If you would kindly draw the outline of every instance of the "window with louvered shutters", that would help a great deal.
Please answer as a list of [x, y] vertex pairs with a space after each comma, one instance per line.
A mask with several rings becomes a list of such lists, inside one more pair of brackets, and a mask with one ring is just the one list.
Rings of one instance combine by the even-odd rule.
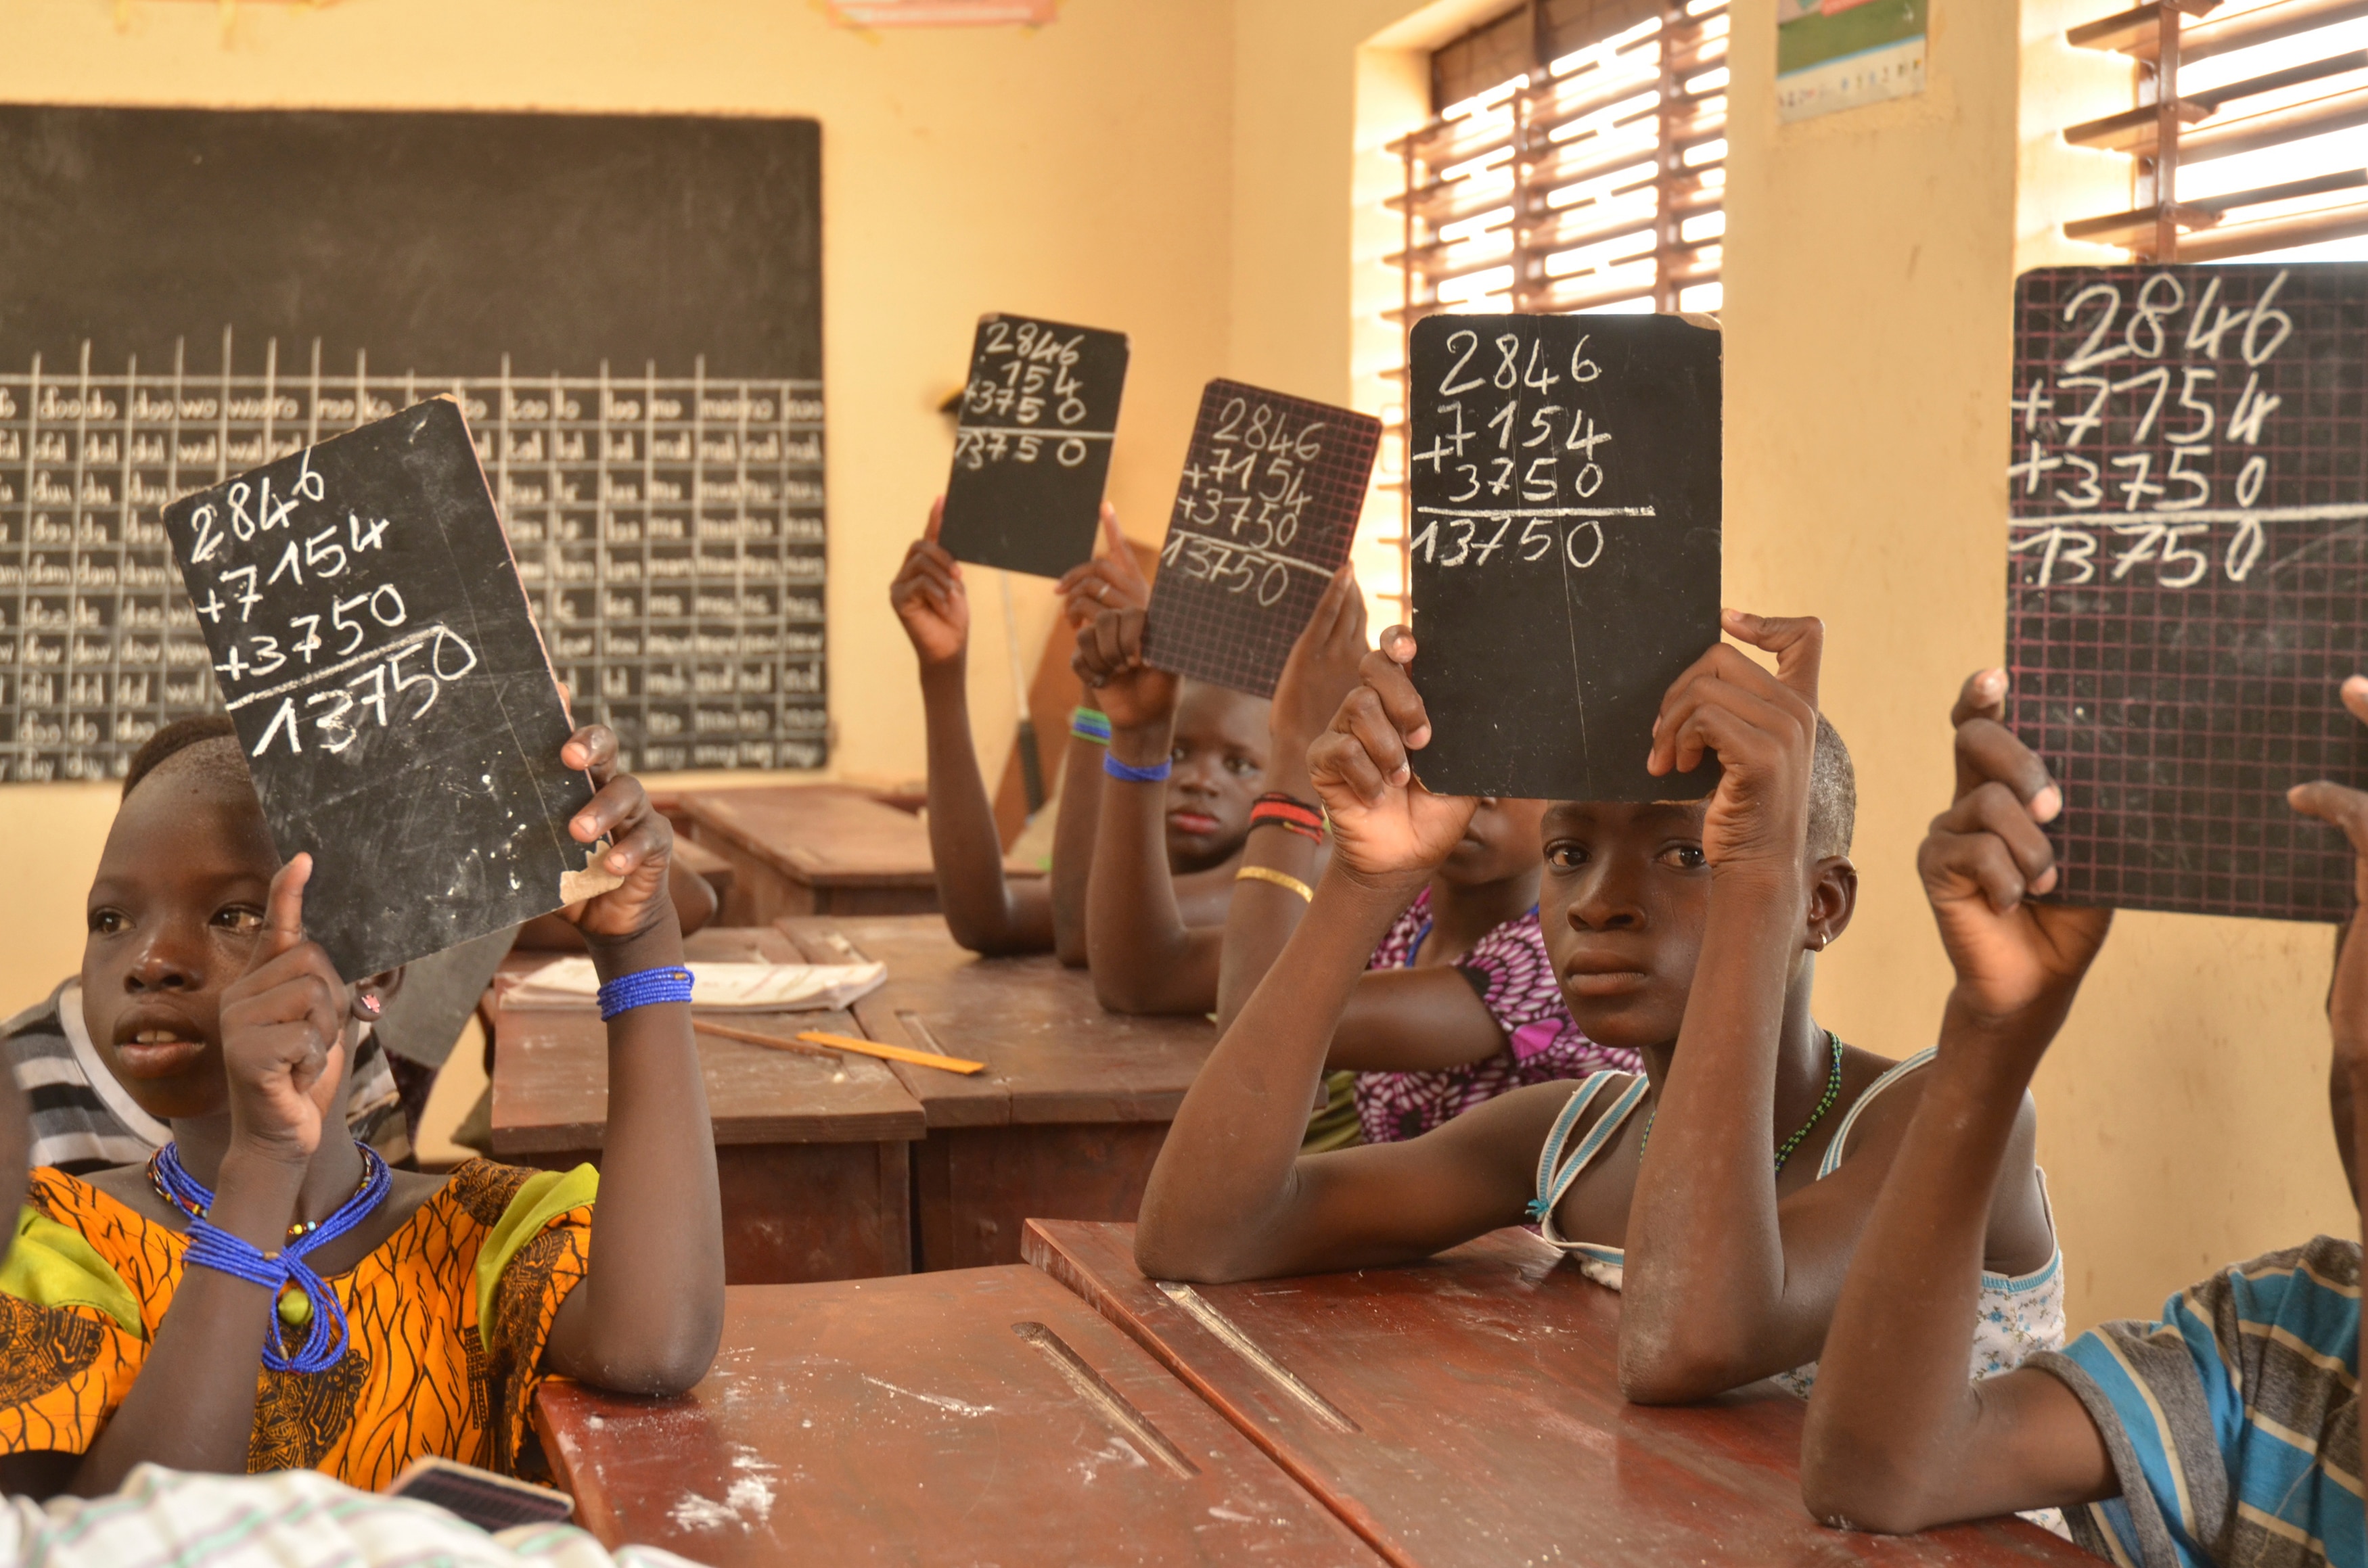
[[[1390, 146], [1405, 164], [1404, 189], [1388, 203], [1403, 220], [1404, 245], [1389, 260], [1403, 275], [1403, 302], [1389, 314], [1402, 331], [1424, 316], [1447, 312], [1715, 311], [1719, 305], [1725, 142], [1727, 0], [1532, 0], [1437, 50], [1431, 59], [1433, 119]], [[1384, 483], [1403, 492], [1404, 407], [1385, 411]]]
[[2065, 129], [2063, 137], [2074, 145], [2118, 151], [2134, 160], [2131, 210], [2066, 222], [2067, 238], [2123, 246], [2136, 256], [2164, 261], [2200, 262], [2259, 256], [2320, 260], [2368, 256], [2368, 0], [2155, 0], [2070, 30], [2066, 37], [2076, 47], [2120, 52], [2132, 60], [2136, 81], [2136, 108]]

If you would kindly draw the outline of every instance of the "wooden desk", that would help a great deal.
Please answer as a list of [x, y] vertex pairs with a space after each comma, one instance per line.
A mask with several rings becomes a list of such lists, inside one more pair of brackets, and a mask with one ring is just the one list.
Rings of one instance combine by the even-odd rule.
[[[925, 1131], [922, 1108], [882, 1062], [850, 1055], [838, 1062], [701, 1034], [697, 1037], [716, 1142], [729, 1281], [752, 1285], [903, 1274], [912, 1267], [909, 1142]], [[522, 1009], [501, 1005], [495, 1009], [492, 1135], [495, 1158], [557, 1169], [598, 1160], [608, 1115], [606, 1030], [594, 1009]], [[689, 957], [801, 962], [798, 949], [776, 929], [711, 927], [688, 938]], [[846, 1012], [717, 1016], [734, 1027], [791, 1035], [803, 1028], [845, 1030], [857, 1026]], [[514, 955], [506, 968], [535, 968], [555, 955]]]
[[[813, 914], [861, 915], [935, 913], [939, 908], [928, 829], [918, 817], [842, 786], [809, 785], [687, 791], [678, 797], [677, 808], [690, 825], [694, 841], [734, 864], [734, 886], [724, 901], [722, 923], [737, 926], [762, 925], [782, 916]], [[1007, 860], [1007, 876], [1036, 877], [1041, 869]]]
[[1101, 1009], [1086, 971], [1064, 969], [1053, 956], [984, 960], [955, 946], [936, 916], [791, 919], [780, 923], [813, 961], [848, 961], [848, 949], [888, 965], [888, 983], [854, 1008], [866, 1037], [986, 1062], [989, 1071], [969, 1077], [897, 1063], [895, 1072], [927, 1113], [928, 1134], [914, 1150], [920, 1268], [934, 1269], [1019, 1261], [1022, 1221], [1032, 1217], [1132, 1221], [1175, 1109], [1216, 1039], [1204, 1019], [1126, 1017]]
[[1428, 1567], [1578, 1561], [1599, 1565], [1915, 1563], [2095, 1565], [2069, 1544], [2014, 1519], [1897, 1539], [1828, 1530], [1808, 1517], [1797, 1491], [1803, 1403], [1765, 1382], [1700, 1407], [1650, 1408], [1624, 1403], [1616, 1386], [1618, 1300], [1525, 1231], [1505, 1230], [1417, 1267], [1190, 1290], [1180, 1301], [1133, 1267], [1132, 1226], [1053, 1221], [1028, 1225], [1028, 1256], [1153, 1351], [1394, 1563]]
[[796, 1561], [1010, 1565], [1070, 1562], [1377, 1564], [1351, 1533], [1148, 1355], [1042, 1274], [1017, 1266], [870, 1281], [730, 1290], [722, 1348], [709, 1378], [681, 1400], [642, 1401], [554, 1380], [541, 1392], [535, 1421], [559, 1484], [576, 1497], [580, 1521], [607, 1544], [656, 1544], [720, 1568]]

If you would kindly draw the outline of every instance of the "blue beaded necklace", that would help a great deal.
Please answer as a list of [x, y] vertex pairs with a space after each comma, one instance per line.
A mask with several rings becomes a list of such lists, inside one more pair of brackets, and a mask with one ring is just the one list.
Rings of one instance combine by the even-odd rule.
[[[302, 1261], [307, 1254], [353, 1231], [384, 1203], [391, 1190], [391, 1174], [382, 1157], [358, 1139], [355, 1145], [365, 1165], [365, 1178], [353, 1195], [330, 1215], [318, 1221], [290, 1226], [286, 1246], [275, 1253], [260, 1253], [218, 1231], [206, 1221], [216, 1196], [185, 1171], [174, 1142], [168, 1142], [150, 1158], [148, 1174], [156, 1191], [192, 1220], [187, 1262], [222, 1270], [267, 1287], [278, 1287], [272, 1334], [262, 1349], [263, 1364], [273, 1369], [311, 1373], [327, 1369], [342, 1358], [347, 1343], [347, 1324], [341, 1304], [317, 1272]], [[288, 1353], [282, 1326], [311, 1330], [294, 1356]]]

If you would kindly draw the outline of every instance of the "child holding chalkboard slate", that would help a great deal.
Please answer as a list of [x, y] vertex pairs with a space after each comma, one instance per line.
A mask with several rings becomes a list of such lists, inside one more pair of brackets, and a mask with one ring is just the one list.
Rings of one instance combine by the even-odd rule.
[[140, 756], [93, 882], [82, 983], [83, 1016], [108, 1066], [149, 1115], [170, 1123], [175, 1140], [147, 1162], [80, 1177], [38, 1170], [0, 1290], [10, 1365], [78, 1368], [61, 1381], [15, 1378], [0, 1412], [0, 1479], [10, 1492], [105, 1492], [142, 1461], [213, 1472], [311, 1466], [365, 1488], [383, 1486], [413, 1458], [435, 1454], [510, 1472], [535, 1462], [527, 1418], [537, 1385], [553, 1372], [633, 1392], [679, 1392], [703, 1375], [719, 1339], [723, 1305], [721, 1221], [710, 1124], [692, 1035], [679, 928], [666, 891], [671, 834], [636, 781], [618, 770], [616, 737], [596, 725], [569, 737], [556, 761], [590, 778], [597, 792], [567, 824], [576, 843], [610, 839], [600, 866], [622, 883], [568, 909], [599, 966], [611, 1048], [604, 1194], [591, 1167], [541, 1174], [472, 1160], [445, 1178], [395, 1172], [340, 1131], [358, 1026], [380, 1015], [400, 971], [346, 982], [302, 929], [311, 856], [280, 862], [237, 740], [176, 734]]
[[[951, 935], [964, 949], [988, 955], [1055, 951], [1072, 968], [1087, 963], [1084, 907], [1094, 844], [1108, 720], [1082, 707], [1074, 718], [1059, 795], [1051, 874], [1042, 883], [1012, 884], [1006, 880], [993, 811], [973, 745], [967, 704], [966, 657], [970, 619], [962, 567], [939, 543], [943, 497], [933, 505], [923, 538], [915, 541], [890, 589], [890, 601], [919, 659], [928, 744], [928, 822], [936, 881]], [[1110, 504], [1099, 513], [1107, 553], [1067, 573], [1057, 582], [1070, 627], [1082, 626], [1105, 608], [1144, 608], [1149, 590]], [[1233, 883], [1220, 871], [1184, 871], [1176, 876], [1177, 899], [1195, 921], [1220, 921]]]
[[[1108, 713], [1111, 735], [1088, 898], [1088, 943], [1096, 991], [1105, 1008], [1127, 1014], [1203, 1014], [1216, 1006], [1224, 915], [1196, 925], [1179, 897], [1186, 871], [1205, 871], [1233, 889], [1270, 755], [1269, 702], [1232, 688], [1173, 675], [1143, 660], [1144, 611], [1131, 608], [1104, 611], [1078, 633], [1075, 668]], [[1303, 677], [1323, 701], [1354, 682], [1355, 653], [1337, 653], [1310, 666]], [[1346, 567], [1328, 587], [1326, 605], [1355, 600], [1357, 651], [1362, 648], [1362, 606]], [[1159, 874], [1162, 848], [1172, 875]], [[1328, 619], [1321, 605], [1314, 620]]]
[[[1847, 754], [1815, 709], [1819, 625], [1726, 613], [1725, 631], [1780, 658], [1775, 676], [1724, 642], [1707, 651], [1665, 694], [1647, 766], [1656, 778], [1691, 770], [1713, 748], [1724, 769], [1712, 799], [1695, 803], [1555, 801], [1543, 816], [1543, 930], [1574, 1020], [1590, 1040], [1641, 1054], [1645, 1072], [1517, 1088], [1406, 1142], [1300, 1155], [1301, 1124], [1331, 1041], [1378, 942], [1464, 835], [1477, 803], [1422, 790], [1408, 760], [1430, 740], [1430, 722], [1408, 675], [1414, 638], [1394, 627], [1310, 757], [1309, 774], [1329, 813], [1334, 855], [1306, 914], [1189, 1091], [1149, 1180], [1137, 1234], [1137, 1261], [1154, 1278], [1215, 1280], [1380, 1266], [1419, 1257], [1528, 1217], [1596, 1279], [1622, 1290], [1622, 1387], [1632, 1400], [1694, 1400], [1776, 1373], [1812, 1374], [1854, 1240], [1895, 1153], [1921, 1083], [1816, 1025], [1809, 1008], [1814, 956], [1848, 926], [1857, 887], [1847, 852], [1853, 804]], [[1991, 1365], [2061, 1337], [2060, 1278], [2025, 1115], [1983, 1227], [1984, 1302], [1998, 1312], [1976, 1346]]]
[[[1327, 1102], [1337, 1075], [1346, 1073], [1359, 1136], [1370, 1143], [1412, 1138], [1499, 1094], [1525, 1084], [1578, 1078], [1606, 1067], [1637, 1070], [1636, 1053], [1596, 1046], [1577, 1029], [1557, 984], [1539, 923], [1539, 828], [1546, 802], [1481, 797], [1461, 839], [1383, 937], [1346, 1006], [1327, 1055]], [[1307, 755], [1334, 717], [1336, 687], [1315, 678], [1326, 662], [1353, 665], [1367, 651], [1361, 598], [1345, 572], [1327, 591], [1291, 655], [1275, 695], [1268, 784], [1246, 855], [1242, 888], [1226, 916], [1216, 1021], [1227, 1027], [1262, 980], [1304, 914], [1321, 869], [1324, 813], [1312, 802]], [[1338, 1143], [1313, 1126], [1309, 1147]]]
[[[2023, 1160], [2029, 1085], [2108, 931], [2112, 911], [2034, 901], [2056, 887], [2060, 869], [2042, 824], [2058, 817], [2066, 797], [2037, 756], [2003, 724], [2006, 672], [1990, 669], [1970, 678], [1956, 706], [1957, 800], [1932, 823], [1918, 866], [1957, 978], [1943, 1014], [1936, 1063], [1852, 1262], [1804, 1437], [1803, 1489], [1811, 1512], [1839, 1527], [1900, 1532], [2022, 1509], [2063, 1506], [2076, 1541], [2102, 1557], [2147, 1568], [2362, 1562], [2368, 1555], [2361, 1496], [2361, 1244], [2329, 1235], [2224, 1269], [2168, 1300], [2160, 1323], [2111, 1322], [1971, 1393], [1961, 1372], [1975, 1295], [1985, 1193]], [[2291, 790], [2294, 809], [2343, 828], [2354, 853], [2358, 906], [2339, 949], [2328, 1006], [2334, 1047], [2329, 1089], [2338, 1152], [2356, 1196], [2368, 1114], [2368, 793], [2320, 780]], [[2368, 679], [2353, 675], [2340, 687], [2345, 708], [2368, 722]]]

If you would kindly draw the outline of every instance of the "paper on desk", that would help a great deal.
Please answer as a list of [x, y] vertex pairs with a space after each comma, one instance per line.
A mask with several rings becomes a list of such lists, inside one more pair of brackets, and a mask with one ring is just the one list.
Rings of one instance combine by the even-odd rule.
[[[878, 962], [840, 965], [819, 965], [692, 960], [687, 965], [693, 974], [693, 1005], [700, 1010], [752, 1012], [843, 1009], [884, 983], [886, 966]], [[503, 999], [514, 1006], [592, 1006], [600, 982], [589, 957], [560, 959], [519, 979]]]

